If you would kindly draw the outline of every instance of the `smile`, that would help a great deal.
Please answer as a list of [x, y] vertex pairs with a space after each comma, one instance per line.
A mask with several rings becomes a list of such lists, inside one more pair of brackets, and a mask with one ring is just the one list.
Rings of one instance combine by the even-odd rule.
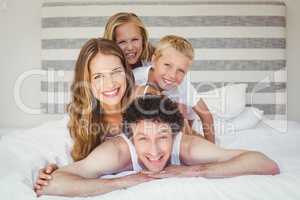
[[163, 78], [163, 81], [167, 84], [169, 85], [174, 84], [175, 81], [173, 81]]
[[117, 96], [118, 92], [119, 92], [120, 88], [116, 88], [116, 89], [109, 91], [103, 92], [103, 95], [109, 97], [113, 97]]
[[127, 53], [126, 56], [126, 58], [130, 59], [135, 58], [136, 54], [137, 53]]
[[153, 158], [152, 156], [151, 158], [146, 156], [147, 160], [150, 162], [155, 164], [156, 163], [160, 163], [162, 161], [163, 155], [161, 155], [161, 156]]

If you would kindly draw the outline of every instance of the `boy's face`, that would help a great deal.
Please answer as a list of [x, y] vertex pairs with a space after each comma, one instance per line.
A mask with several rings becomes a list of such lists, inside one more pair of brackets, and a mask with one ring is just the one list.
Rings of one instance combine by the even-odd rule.
[[158, 172], [164, 169], [171, 155], [172, 150], [173, 140], [172, 133], [170, 125], [164, 123], [151, 121], [152, 120], [142, 120], [139, 122], [130, 126], [133, 132], [133, 141], [137, 153], [138, 159], [141, 165], [149, 171]]
[[164, 49], [161, 56], [161, 57], [158, 58], [154, 56], [152, 58], [153, 69], [154, 69], [152, 73], [151, 78], [160, 89], [165, 90], [169, 90], [173, 88], [178, 86], [183, 80], [185, 76], [185, 75], [189, 69], [189, 67], [192, 63], [192, 60], [187, 57], [175, 49], [171, 47]]

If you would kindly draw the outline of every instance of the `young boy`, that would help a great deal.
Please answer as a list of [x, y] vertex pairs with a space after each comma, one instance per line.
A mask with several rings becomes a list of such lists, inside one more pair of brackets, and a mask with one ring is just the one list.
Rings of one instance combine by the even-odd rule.
[[[255, 174], [273, 175], [279, 173], [277, 164], [261, 153], [257, 152], [241, 150], [227, 150], [220, 148], [196, 135], [192, 135], [182, 134], [183, 122], [183, 117], [177, 108], [177, 104], [164, 96], [160, 96], [146, 95], [146, 96], [135, 99], [126, 111], [124, 118], [124, 132], [129, 134], [115, 137], [101, 144], [84, 159], [76, 162], [68, 166], [60, 168], [53, 173], [53, 178], [42, 188], [35, 192], [39, 195], [87, 196], [101, 194], [113, 191], [118, 189], [127, 188], [141, 183], [161, 178], [178, 176], [185, 177], [199, 177], [197, 176], [212, 178], [229, 177], [242, 175]], [[121, 177], [117, 177], [106, 179], [97, 177], [107, 174], [110, 174], [129, 170], [133, 170], [136, 173]]]
[[188, 72], [194, 58], [194, 52], [191, 44], [185, 39], [181, 37], [173, 35], [169, 35], [162, 38], [158, 44], [152, 57], [152, 65], [134, 69], [133, 71], [137, 85], [150, 85], [156, 88], [169, 97], [179, 103], [179, 107], [183, 114], [189, 121], [191, 126], [193, 120], [195, 119], [194, 112], [199, 116], [202, 122], [204, 137], [209, 141], [214, 143], [215, 139], [214, 135], [213, 118], [205, 103], [201, 98], [197, 100], [197, 92], [193, 87], [189, 80], [189, 74]]

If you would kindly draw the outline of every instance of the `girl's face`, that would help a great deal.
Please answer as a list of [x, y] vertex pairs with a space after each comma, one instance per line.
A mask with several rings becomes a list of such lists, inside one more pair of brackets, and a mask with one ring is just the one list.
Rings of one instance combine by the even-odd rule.
[[91, 60], [90, 67], [90, 72], [92, 91], [93, 95], [102, 103], [106, 105], [113, 106], [120, 105], [122, 98], [124, 95], [127, 86], [126, 81], [126, 76], [124, 68], [120, 60], [117, 56], [111, 55], [104, 55], [99, 53]]
[[139, 60], [143, 50], [143, 40], [142, 36], [141, 31], [138, 26], [137, 26], [133, 23], [129, 22], [131, 23], [126, 23], [119, 26], [115, 29], [115, 34], [116, 42], [122, 50], [125, 55], [126, 58], [129, 65], [133, 65], [140, 61], [141, 60]]

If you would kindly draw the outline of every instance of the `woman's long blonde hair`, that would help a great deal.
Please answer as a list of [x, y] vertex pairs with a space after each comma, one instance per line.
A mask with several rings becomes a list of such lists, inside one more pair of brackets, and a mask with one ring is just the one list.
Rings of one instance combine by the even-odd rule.
[[102, 143], [106, 135], [105, 128], [107, 125], [103, 120], [103, 111], [101, 111], [101, 106], [99, 101], [94, 96], [91, 89], [90, 66], [91, 60], [99, 53], [106, 55], [114, 55], [120, 59], [125, 71], [127, 87], [124, 95], [121, 101], [121, 107], [125, 108], [130, 101], [134, 85], [134, 78], [132, 72], [129, 67], [122, 51], [113, 41], [101, 38], [94, 38], [86, 42], [82, 48], [76, 62], [74, 79], [71, 88], [72, 96], [71, 101], [67, 108], [70, 118], [68, 125], [69, 130], [74, 143], [71, 154], [74, 161], [80, 160], [84, 158], [97, 146]]
[[141, 20], [137, 15], [133, 13], [123, 12], [119, 12], [109, 18], [107, 23], [105, 27], [104, 38], [111, 40], [116, 41], [115, 35], [115, 31], [117, 27], [126, 23], [134, 23], [140, 30], [142, 35], [143, 49], [140, 59], [142, 62], [142, 60], [150, 62], [152, 56], [154, 52], [154, 47], [150, 44], [149, 39], [148, 33], [145, 27], [145, 26]]

